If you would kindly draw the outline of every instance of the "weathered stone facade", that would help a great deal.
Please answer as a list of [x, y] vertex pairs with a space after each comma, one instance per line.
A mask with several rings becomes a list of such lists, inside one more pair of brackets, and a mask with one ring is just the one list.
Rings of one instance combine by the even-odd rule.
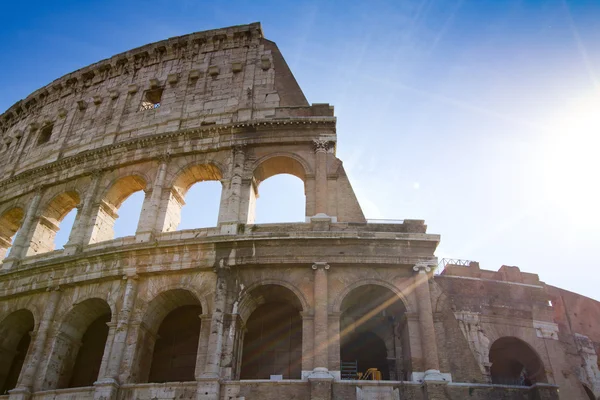
[[[264, 38], [259, 23], [187, 35], [144, 46], [66, 75], [14, 105], [0, 117], [0, 291], [0, 399], [471, 399], [589, 399], [585, 391], [600, 394], [598, 363], [600, 303], [543, 284], [537, 277], [506, 266], [495, 272], [452, 265], [436, 277], [438, 235], [428, 233], [422, 220], [406, 220], [393, 224], [367, 223], [340, 161], [336, 156], [336, 122], [331, 105], [308, 103], [275, 44]], [[305, 183], [306, 223], [254, 225], [254, 207], [261, 181], [279, 173], [293, 174]], [[221, 181], [222, 193], [217, 227], [177, 231], [187, 190], [195, 183], [208, 180]], [[146, 194], [135, 237], [114, 238], [113, 227], [123, 200], [141, 189]], [[75, 207], [78, 213], [65, 249], [54, 250], [54, 238], [61, 220]], [[372, 366], [382, 374], [382, 381], [346, 379], [353, 366], [361, 372]], [[516, 364], [518, 382], [500, 382], [501, 377], [513, 378]]]

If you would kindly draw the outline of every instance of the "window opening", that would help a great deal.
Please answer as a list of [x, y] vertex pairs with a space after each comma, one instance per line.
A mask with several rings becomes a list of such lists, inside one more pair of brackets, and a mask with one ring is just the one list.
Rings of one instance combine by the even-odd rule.
[[141, 190], [130, 195], [120, 206], [118, 210], [118, 218], [116, 218], [114, 225], [114, 236], [115, 238], [135, 235], [142, 210], [143, 203], [145, 198], [145, 192]]
[[504, 337], [495, 341], [490, 348], [489, 359], [491, 364], [490, 373], [493, 384], [501, 384], [525, 386], [530, 386], [539, 382], [546, 382], [546, 377], [542, 362], [540, 358], [530, 346], [518, 338], [510, 337]]
[[62, 249], [68, 243], [69, 237], [76, 219], [77, 212], [77, 208], [73, 208], [62, 220], [59, 224], [59, 229], [55, 237], [55, 249]]
[[155, 109], [160, 107], [163, 90], [161, 87], [156, 89], [152, 89], [145, 91], [142, 98], [142, 102], [140, 107], [140, 111], [149, 110]]
[[41, 145], [46, 143], [49, 142], [52, 134], [53, 128], [53, 124], [47, 124], [46, 126], [42, 127], [42, 128], [39, 135], [37, 145]]
[[213, 227], [217, 226], [218, 217], [220, 205], [220, 200], [222, 189], [222, 185], [220, 181], [203, 181], [195, 184], [189, 189], [185, 196], [185, 204], [181, 210], [181, 221], [177, 229], [178, 230], [202, 228]]
[[280, 174], [269, 178], [259, 185], [256, 203], [256, 208], [255, 223], [305, 222], [305, 210], [306, 198], [304, 190], [304, 183], [301, 179], [289, 174]]

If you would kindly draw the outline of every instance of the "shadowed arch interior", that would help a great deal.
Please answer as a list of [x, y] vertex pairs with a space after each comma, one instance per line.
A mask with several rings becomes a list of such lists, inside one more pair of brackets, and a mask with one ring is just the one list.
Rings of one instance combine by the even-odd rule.
[[597, 400], [595, 395], [594, 394], [587, 385], [583, 385], [584, 390], [589, 399], [590, 400]]
[[406, 321], [406, 308], [402, 300], [390, 290], [381, 286], [369, 284], [357, 287], [348, 293], [342, 301], [340, 321], [340, 359], [342, 363], [342, 379], [357, 379], [357, 373], [364, 373], [371, 368], [375, 368], [382, 373], [382, 380], [407, 380], [412, 370], [410, 359], [410, 351], [408, 329]]
[[55, 367], [47, 370], [43, 385], [43, 390], [76, 387], [92, 386], [97, 379], [100, 368], [108, 334], [108, 328], [107, 324], [111, 319], [111, 310], [106, 301], [93, 297], [75, 305], [62, 321], [57, 335], [53, 344], [50, 358]]
[[543, 382], [547, 382], [544, 366], [539, 356], [526, 342], [514, 337], [502, 337], [494, 342], [490, 348], [489, 357], [491, 365], [490, 371], [492, 383], [529, 386], [535, 383]]
[[30, 333], [34, 330], [34, 319], [33, 314], [28, 310], [22, 309], [12, 313], [5, 318], [0, 324], [0, 395], [6, 394], [10, 390], [15, 388], [25, 360], [31, 339]]
[[24, 210], [19, 207], [13, 207], [0, 215], [0, 261], [8, 255], [8, 251], [12, 244], [12, 241], [15, 235], [22, 223], [24, 216]]
[[43, 210], [39, 217], [38, 223], [33, 232], [28, 250], [26, 255], [33, 255], [51, 251], [55, 249], [55, 240], [56, 234], [60, 229], [60, 223], [68, 213], [80, 204], [80, 197], [78, 193], [74, 191], [66, 191], [54, 197]]
[[[253, 308], [246, 322], [246, 331], [243, 341], [243, 349], [240, 375], [240, 379], [269, 379], [271, 375], [281, 375], [285, 379], [300, 379], [302, 363], [302, 320], [300, 315], [301, 307], [300, 301], [292, 291], [282, 286], [276, 285], [264, 285], [256, 288], [248, 293], [248, 300], [244, 302], [246, 306]], [[247, 315], [250, 309], [240, 311]]]
[[202, 307], [197, 297], [189, 291], [182, 289], [174, 289], [162, 293], [150, 302], [143, 319], [143, 328], [140, 332], [138, 349], [139, 359], [136, 382], [144, 382], [157, 383], [195, 380], [195, 369], [200, 336]]

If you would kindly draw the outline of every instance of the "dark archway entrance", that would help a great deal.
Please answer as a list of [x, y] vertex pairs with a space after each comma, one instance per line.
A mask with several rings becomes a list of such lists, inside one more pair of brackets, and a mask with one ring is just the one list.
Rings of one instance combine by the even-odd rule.
[[30, 311], [24, 309], [14, 312], [4, 319], [0, 325], [0, 395], [6, 394], [10, 390], [15, 388], [26, 357], [31, 339], [30, 333], [34, 330], [34, 318]]
[[151, 367], [148, 381], [152, 383], [177, 382], [195, 381], [195, 370], [201, 323], [200, 317], [203, 309], [198, 305], [188, 305], [179, 307], [167, 315], [162, 322], [158, 331], [158, 337], [155, 343]]
[[300, 379], [302, 367], [302, 320], [300, 314], [301, 306], [296, 295], [290, 290], [280, 285], [264, 285], [250, 292], [249, 297], [252, 303], [258, 305], [250, 315], [246, 323], [246, 331], [243, 341], [242, 361], [240, 375], [240, 379], [270, 379], [271, 375], [281, 375], [283, 379]]
[[381, 380], [407, 380], [412, 370], [410, 359], [410, 348], [408, 340], [408, 329], [405, 316], [406, 309], [401, 299], [389, 289], [376, 285], [365, 285], [352, 290], [344, 299], [341, 306], [340, 329], [340, 357], [342, 373], [342, 379], [358, 379], [360, 375], [364, 375], [369, 369], [376, 368], [381, 374]]
[[540, 382], [547, 382], [544, 368], [541, 359], [533, 349], [525, 342], [515, 337], [504, 337], [495, 341], [490, 349], [489, 357], [491, 365], [490, 372], [492, 383], [499, 384], [505, 384], [527, 386]]
[[75, 364], [73, 368], [73, 373], [68, 387], [81, 387], [92, 386], [98, 377], [109, 329], [107, 323], [110, 322], [110, 314], [106, 314], [96, 319], [88, 328], [81, 339], [81, 343]]

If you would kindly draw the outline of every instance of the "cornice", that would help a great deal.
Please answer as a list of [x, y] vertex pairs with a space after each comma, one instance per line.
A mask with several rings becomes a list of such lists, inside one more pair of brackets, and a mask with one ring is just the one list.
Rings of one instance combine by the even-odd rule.
[[[235, 136], [246, 133], [248, 129], [257, 129], [261, 130], [280, 129], [303, 127], [305, 128], [326, 127], [335, 131], [336, 117], [302, 117], [292, 119], [267, 119], [219, 125], [212, 125], [144, 136], [86, 151], [72, 156], [68, 156], [47, 164], [24, 171], [0, 182], [0, 188], [35, 175], [39, 175], [75, 166], [81, 166], [82, 162], [89, 161], [106, 160], [106, 157], [121, 149], [134, 150], [142, 148], [156, 147], [161, 144], [167, 143], [179, 137], [188, 137], [192, 140], [194, 136], [204, 137], [206, 133], [217, 135], [233, 135], [229, 143], [199, 152], [227, 150], [242, 144], [249, 145], [275, 143], [282, 143], [274, 137], [260, 138], [251, 138], [245, 137], [237, 142]], [[306, 142], [312, 144], [314, 138], [308, 138], [295, 140], [296, 143]], [[145, 158], [140, 158], [137, 162], [153, 159], [154, 155], [149, 155]], [[82, 171], [82, 176], [88, 172]], [[178, 154], [170, 154], [174, 157]]]

